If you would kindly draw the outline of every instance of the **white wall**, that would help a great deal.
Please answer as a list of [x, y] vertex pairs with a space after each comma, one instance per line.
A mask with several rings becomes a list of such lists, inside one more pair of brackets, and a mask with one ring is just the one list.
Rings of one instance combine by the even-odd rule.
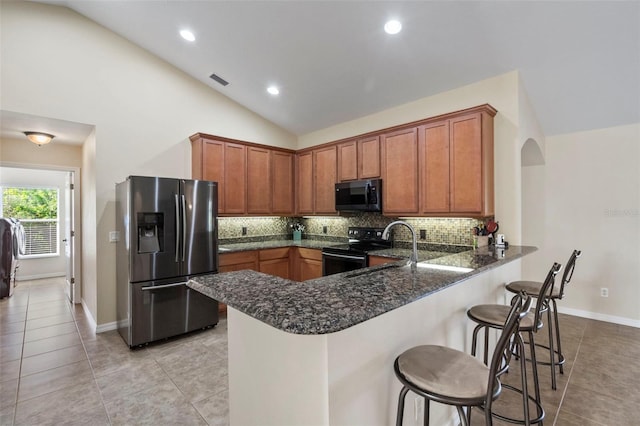
[[[530, 225], [530, 232], [543, 232], [539, 256], [534, 267], [524, 265], [523, 270], [526, 279], [541, 280], [553, 261], [565, 263], [573, 249], [580, 249], [584, 253], [577, 263], [574, 279], [567, 290], [567, 296], [559, 305], [566, 312], [640, 327], [640, 204], [640, 124], [546, 137], [545, 166], [526, 167], [525, 191], [540, 191], [538, 183], [542, 179], [545, 197], [543, 213]], [[602, 286], [609, 288], [609, 298], [599, 297]]]
[[16, 277], [18, 281], [65, 275], [66, 260], [64, 256], [64, 252], [65, 248], [62, 240], [65, 234], [65, 223], [64, 219], [66, 214], [65, 203], [65, 172], [45, 170], [31, 169], [8, 167], [0, 167], [0, 185], [5, 186], [13, 186], [33, 188], [57, 188], [59, 192], [58, 213], [59, 222], [58, 233], [58, 247], [59, 255], [52, 257], [47, 257], [24, 259], [20, 259], [20, 265]]
[[[95, 125], [95, 146], [83, 151], [83, 169], [87, 162], [94, 163], [95, 189], [82, 187], [89, 192], [85, 204], [95, 199], [95, 206], [83, 205], [83, 218], [95, 220], [95, 235], [89, 235], [91, 224], [85, 222], [84, 252], [94, 258], [83, 259], [83, 280], [86, 286], [93, 286], [91, 274], [95, 273], [95, 295], [90, 288], [84, 294], [86, 304], [99, 325], [115, 321], [115, 247], [108, 243], [108, 232], [115, 228], [114, 204], [115, 194], [114, 184], [133, 174], [191, 177], [189, 135], [201, 132], [294, 149], [297, 141], [294, 136], [201, 83], [187, 76], [172, 66], [89, 20], [66, 8], [30, 2], [1, 2], [1, 77], [0, 86], [4, 110]], [[39, 63], [47, 63], [46, 71], [32, 65], [35, 57]]]

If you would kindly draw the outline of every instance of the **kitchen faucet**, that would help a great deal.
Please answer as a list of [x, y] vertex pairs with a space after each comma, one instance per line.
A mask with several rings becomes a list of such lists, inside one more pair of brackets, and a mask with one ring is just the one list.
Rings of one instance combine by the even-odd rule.
[[386, 226], [383, 232], [382, 237], [383, 239], [388, 240], [389, 238], [389, 232], [392, 227], [399, 224], [408, 227], [412, 234], [412, 253], [410, 258], [410, 262], [412, 266], [416, 266], [418, 261], [417, 248], [417, 237], [415, 229], [408, 223], [404, 221], [399, 220], [393, 222]]

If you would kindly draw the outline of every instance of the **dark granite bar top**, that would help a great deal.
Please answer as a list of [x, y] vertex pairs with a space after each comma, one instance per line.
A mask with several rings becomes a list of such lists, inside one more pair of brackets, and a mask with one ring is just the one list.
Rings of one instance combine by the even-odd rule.
[[408, 266], [405, 260], [369, 268], [332, 275], [303, 282], [298, 282], [248, 270], [195, 277], [187, 283], [189, 287], [226, 304], [256, 319], [286, 332], [310, 335], [331, 333], [345, 329], [454, 285], [486, 270], [494, 268], [534, 252], [537, 248], [525, 246], [511, 246], [506, 250], [495, 251], [491, 246], [435, 258], [419, 263], [415, 269]]

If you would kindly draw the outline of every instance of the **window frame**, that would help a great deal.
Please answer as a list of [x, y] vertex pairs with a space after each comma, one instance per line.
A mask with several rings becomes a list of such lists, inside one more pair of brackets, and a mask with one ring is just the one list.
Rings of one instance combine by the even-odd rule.
[[[61, 200], [60, 193], [60, 188], [56, 187], [39, 185], [4, 184], [0, 186], [0, 217], [4, 217], [4, 204], [3, 202], [5, 189], [31, 189], [36, 190], [40, 189], [45, 190], [54, 190], [56, 194], [56, 216], [55, 221], [56, 227], [56, 237], [55, 252], [32, 254], [18, 255], [18, 259], [25, 259], [52, 258], [61, 256], [60, 223]], [[35, 219], [29, 219], [17, 218], [20, 222], [33, 220]], [[46, 220], [53, 220], [55, 219], [43, 219]]]

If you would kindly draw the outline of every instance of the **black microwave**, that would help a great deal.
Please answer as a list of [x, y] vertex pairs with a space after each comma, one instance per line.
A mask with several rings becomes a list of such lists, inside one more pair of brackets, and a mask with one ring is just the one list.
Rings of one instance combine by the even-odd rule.
[[382, 179], [373, 179], [367, 180], [344, 182], [335, 184], [335, 209], [338, 211], [353, 211], [378, 212], [382, 211]]

